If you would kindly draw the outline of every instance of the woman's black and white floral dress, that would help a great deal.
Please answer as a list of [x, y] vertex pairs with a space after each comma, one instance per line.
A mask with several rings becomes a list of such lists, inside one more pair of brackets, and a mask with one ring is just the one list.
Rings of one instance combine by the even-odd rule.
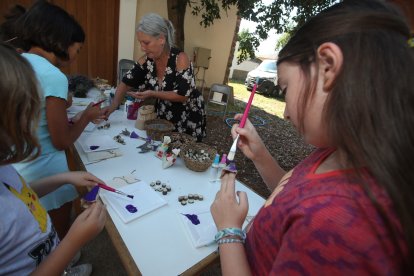
[[156, 106], [157, 117], [161, 119], [165, 119], [172, 122], [175, 126], [175, 130], [181, 133], [186, 133], [194, 137], [200, 142], [206, 135], [206, 116], [204, 106], [204, 100], [202, 95], [197, 89], [195, 85], [193, 70], [192, 64], [189, 68], [181, 71], [177, 71], [176, 66], [177, 58], [180, 51], [172, 47], [165, 71], [163, 80], [160, 86], [156, 72], [155, 64], [154, 60], [147, 57], [143, 64], [135, 63], [135, 66], [125, 74], [122, 81], [127, 85], [143, 91], [148, 90], [154, 90], [163, 93], [163, 91], [173, 91], [180, 95], [188, 97], [185, 103], [157, 99]]

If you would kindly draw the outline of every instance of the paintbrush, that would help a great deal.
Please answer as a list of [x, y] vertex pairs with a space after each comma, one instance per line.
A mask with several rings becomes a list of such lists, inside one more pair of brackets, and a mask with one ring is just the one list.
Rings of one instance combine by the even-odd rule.
[[94, 107], [99, 105], [105, 101], [105, 99], [104, 99], [100, 101], [98, 101], [98, 102], [93, 104], [92, 106]]
[[[239, 127], [244, 128], [252, 102], [253, 98], [257, 88], [257, 85], [258, 81], [256, 81], [251, 92], [249, 99], [244, 111], [242, 118], [240, 122]], [[239, 138], [239, 133], [233, 142], [233, 143], [229, 152], [227, 156], [227, 158], [229, 161], [233, 161], [234, 159], [237, 147], [237, 143]]]
[[101, 183], [97, 183], [98, 186], [103, 189], [113, 192], [126, 196], [132, 199], [135, 197], [133, 195], [129, 195], [123, 192], [111, 187]]

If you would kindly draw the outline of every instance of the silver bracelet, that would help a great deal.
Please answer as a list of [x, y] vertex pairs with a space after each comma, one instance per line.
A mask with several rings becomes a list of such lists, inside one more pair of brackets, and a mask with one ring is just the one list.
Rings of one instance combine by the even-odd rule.
[[217, 244], [237, 243], [244, 243], [244, 240], [232, 238], [223, 238], [219, 240], [218, 239]]

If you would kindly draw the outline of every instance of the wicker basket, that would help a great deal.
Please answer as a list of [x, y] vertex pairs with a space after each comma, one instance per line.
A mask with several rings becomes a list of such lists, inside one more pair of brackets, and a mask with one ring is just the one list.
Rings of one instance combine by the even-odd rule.
[[[217, 152], [215, 149], [203, 143], [190, 143], [182, 146], [180, 156], [182, 157], [187, 168], [194, 171], [201, 172], [207, 170], [212, 164], [214, 160], [214, 158]], [[200, 154], [203, 149], [205, 153], [207, 153], [209, 158], [204, 160], [200, 161], [188, 156], [188, 154], [191, 150], [193, 154]]]
[[170, 148], [173, 149], [181, 149], [182, 146], [186, 144], [194, 143], [196, 142], [196, 138], [192, 136], [185, 133], [174, 132], [170, 134], [171, 139]]
[[174, 129], [174, 125], [170, 122], [166, 120], [162, 119], [151, 119], [153, 120], [148, 120], [144, 122], [145, 129], [147, 133], [147, 137], [149, 137], [154, 140], [161, 141], [165, 135], [170, 135], [171, 133]]

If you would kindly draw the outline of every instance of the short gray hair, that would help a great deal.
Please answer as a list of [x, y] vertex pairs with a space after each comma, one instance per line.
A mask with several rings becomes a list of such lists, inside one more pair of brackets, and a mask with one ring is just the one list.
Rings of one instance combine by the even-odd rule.
[[157, 37], [161, 34], [165, 35], [166, 41], [166, 45], [170, 50], [175, 44], [175, 30], [170, 20], [166, 19], [155, 13], [149, 13], [144, 15], [138, 24], [136, 28], [136, 32], [142, 32], [153, 37]]

